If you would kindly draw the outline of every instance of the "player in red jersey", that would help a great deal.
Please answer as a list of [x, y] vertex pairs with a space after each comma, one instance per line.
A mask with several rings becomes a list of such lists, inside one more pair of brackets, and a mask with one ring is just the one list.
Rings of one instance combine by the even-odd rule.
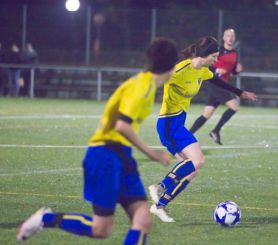
[[[197, 118], [190, 130], [193, 134], [194, 133], [203, 126], [208, 119], [210, 119], [217, 107], [221, 104], [225, 104], [228, 108], [223, 114], [214, 129], [209, 134], [213, 139], [218, 144], [222, 145], [220, 134], [221, 129], [228, 120], [235, 114], [238, 109], [238, 104], [235, 96], [231, 93], [223, 89], [218, 87], [211, 83], [207, 83], [208, 87], [208, 99], [205, 107], [203, 112], [201, 116]], [[226, 29], [223, 34], [223, 45], [220, 49], [220, 54], [217, 61], [216, 61], [211, 68], [222, 80], [228, 83], [230, 79], [232, 74], [238, 74], [243, 70], [242, 65], [238, 61], [238, 53], [234, 48], [234, 44], [236, 39], [235, 35], [235, 31], [232, 29]]]

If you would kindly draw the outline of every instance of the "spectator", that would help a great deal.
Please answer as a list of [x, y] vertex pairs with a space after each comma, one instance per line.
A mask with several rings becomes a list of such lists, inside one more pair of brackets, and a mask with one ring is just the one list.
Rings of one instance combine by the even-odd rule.
[[[20, 76], [20, 69], [18, 68], [10, 67], [12, 68], [8, 68], [8, 84], [6, 84], [4, 91], [4, 95], [9, 96], [9, 95], [13, 95], [17, 96], [19, 95], [20, 87], [20, 80], [19, 82]], [[6, 63], [13, 64], [18, 64], [21, 62], [20, 51], [19, 47], [15, 44], [13, 44], [7, 54], [7, 58]]]
[[[2, 94], [4, 89], [4, 85], [6, 80], [6, 74], [5, 69], [1, 68], [0, 69], [0, 94]], [[0, 63], [5, 63], [5, 54], [3, 48], [2, 43], [0, 43]]]

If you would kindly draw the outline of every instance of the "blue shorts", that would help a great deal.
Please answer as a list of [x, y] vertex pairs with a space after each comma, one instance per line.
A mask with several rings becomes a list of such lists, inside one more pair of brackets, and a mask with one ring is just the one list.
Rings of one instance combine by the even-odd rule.
[[161, 118], [158, 119], [157, 124], [157, 132], [158, 132], [161, 143], [166, 147], [169, 152], [173, 155], [180, 152], [186, 147], [191, 144], [197, 142], [197, 140], [194, 136], [189, 130], [185, 128], [186, 114], [187, 113], [183, 112], [182, 113], [176, 116], [167, 117]]
[[115, 211], [117, 203], [119, 203], [125, 208], [134, 202], [141, 200], [147, 200], [145, 191], [137, 169], [137, 164], [135, 160], [132, 156], [132, 148], [125, 146], [118, 144], [120, 145], [107, 145], [91, 147], [88, 147], [83, 163], [84, 185], [84, 199], [92, 204], [94, 209], [94, 213], [101, 216], [106, 216], [113, 215]]

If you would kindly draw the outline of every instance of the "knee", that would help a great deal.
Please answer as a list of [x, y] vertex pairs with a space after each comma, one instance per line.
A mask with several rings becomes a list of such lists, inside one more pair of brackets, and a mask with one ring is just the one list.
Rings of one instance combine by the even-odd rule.
[[95, 225], [93, 227], [93, 236], [97, 238], [103, 239], [109, 237], [112, 233], [112, 231], [113, 227], [111, 226]]
[[152, 226], [152, 218], [150, 212], [149, 214], [149, 210], [147, 210], [147, 212], [143, 214], [144, 213], [141, 213], [141, 217], [137, 217], [133, 219], [132, 226], [135, 229], [143, 231], [144, 233], [148, 233], [150, 230]]
[[203, 115], [203, 118], [204, 116], [207, 120], [211, 118], [211, 117], [214, 113], [215, 109], [214, 107], [205, 107], [205, 108], [202, 115]]
[[201, 156], [200, 156], [197, 158], [193, 160], [192, 161], [196, 170], [196, 171], [200, 169], [204, 164], [205, 163], [205, 159], [203, 155]]
[[203, 116], [206, 120], [209, 120], [213, 114], [213, 112], [205, 112], [204, 111]]
[[147, 234], [149, 232], [152, 226], [152, 220], [151, 215], [147, 215], [149, 216], [144, 220], [143, 225], [144, 229], [143, 229]]
[[227, 104], [227, 105], [229, 109], [234, 111], [237, 112], [239, 108], [238, 102], [234, 99], [235, 100], [230, 101], [232, 102]]
[[145, 214], [144, 219], [141, 219], [139, 224], [137, 225], [139, 225], [139, 229], [146, 233], [148, 233], [150, 230], [152, 226], [152, 219], [150, 214], [147, 215], [146, 216]]

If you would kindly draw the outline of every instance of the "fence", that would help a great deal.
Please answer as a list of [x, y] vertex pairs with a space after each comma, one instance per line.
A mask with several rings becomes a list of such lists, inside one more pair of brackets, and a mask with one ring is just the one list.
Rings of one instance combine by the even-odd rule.
[[57, 4], [36, 4], [36, 1], [27, 1], [22, 5], [7, 4], [0, 3], [0, 22], [1, 42], [4, 49], [8, 49], [14, 43], [21, 44], [21, 48], [25, 49], [26, 43], [31, 42], [39, 54], [40, 63], [47, 64], [110, 66], [141, 67], [144, 59], [142, 52], [151, 39], [157, 36], [163, 36], [170, 37], [176, 40], [181, 49], [202, 36], [209, 35], [217, 36], [220, 41], [224, 29], [232, 27], [236, 30], [241, 56], [241, 61], [247, 71], [278, 72], [278, 17], [277, 12], [271, 11], [246, 13], [246, 11], [242, 12], [215, 10], [198, 11], [183, 9], [142, 9], [138, 10], [130, 9], [107, 8], [95, 9], [90, 6], [83, 5], [80, 10], [74, 13], [68, 12], [64, 7], [64, 0]]
[[[33, 65], [22, 65], [0, 64], [0, 68], [4, 69], [13, 68], [17, 68], [23, 70], [28, 70], [30, 73], [29, 97], [55, 97], [78, 98], [92, 99], [100, 101], [102, 100], [106, 100], [119, 85], [123, 81], [133, 74], [137, 73], [141, 69], [133, 68], [111, 67], [97, 67], [75, 66]], [[250, 105], [261, 106], [278, 106], [278, 73], [268, 73], [242, 72], [241, 74], [235, 77], [234, 82], [237, 87], [256, 92], [259, 96], [259, 101], [250, 103]], [[200, 93], [194, 100], [196, 102], [204, 102], [204, 91], [202, 89]], [[158, 92], [157, 100], [161, 100], [162, 94], [162, 88]], [[249, 101], [242, 101], [242, 104], [249, 105]]]

